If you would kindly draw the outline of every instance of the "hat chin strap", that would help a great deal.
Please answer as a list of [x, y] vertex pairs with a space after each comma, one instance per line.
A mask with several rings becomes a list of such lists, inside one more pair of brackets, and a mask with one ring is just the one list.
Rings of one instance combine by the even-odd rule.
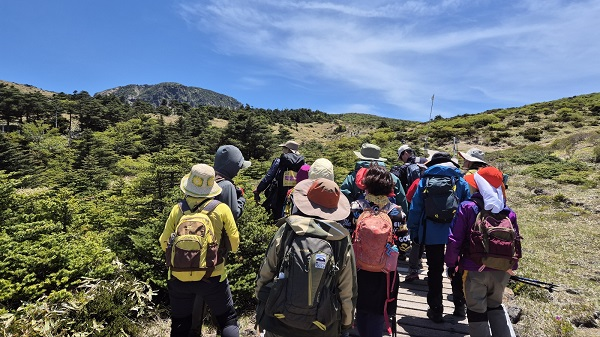
[[487, 210], [491, 210], [492, 213], [498, 213], [504, 209], [505, 201], [502, 189], [502, 186], [495, 188], [486, 180], [476, 172], [474, 175], [474, 179], [477, 185], [479, 191], [482, 195], [484, 200], [484, 208]]

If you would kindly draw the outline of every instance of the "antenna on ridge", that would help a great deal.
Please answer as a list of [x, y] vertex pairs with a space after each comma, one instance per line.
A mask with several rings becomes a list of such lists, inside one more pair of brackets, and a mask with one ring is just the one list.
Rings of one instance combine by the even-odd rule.
[[[428, 141], [429, 129], [425, 137], [425, 140], [424, 149], [427, 156], [429, 157], [428, 150]], [[431, 98], [431, 105], [429, 118], [428, 123], [432, 120], [431, 119], [434, 101], [434, 95], [435, 97], [434, 93]]]

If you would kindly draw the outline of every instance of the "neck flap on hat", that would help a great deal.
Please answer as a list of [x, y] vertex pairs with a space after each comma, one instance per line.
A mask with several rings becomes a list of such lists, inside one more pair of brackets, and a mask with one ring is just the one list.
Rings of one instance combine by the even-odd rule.
[[474, 179], [477, 185], [479, 192], [482, 194], [484, 202], [484, 208], [487, 210], [491, 210], [492, 213], [498, 213], [504, 209], [505, 202], [504, 193], [503, 195], [502, 185], [497, 188], [495, 188], [484, 178], [477, 173], [474, 174]]

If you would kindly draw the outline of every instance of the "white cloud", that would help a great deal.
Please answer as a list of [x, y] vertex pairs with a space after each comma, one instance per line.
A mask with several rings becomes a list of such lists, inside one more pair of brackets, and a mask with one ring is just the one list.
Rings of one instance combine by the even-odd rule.
[[[493, 107], [518, 105], [545, 99], [553, 99], [571, 95], [565, 86], [580, 85], [575, 90], [597, 90], [580, 82], [598, 77], [600, 70], [600, 48], [593, 38], [598, 35], [597, 18], [600, 14], [600, 3], [596, 1], [528, 1], [515, 4], [490, 0], [470, 1], [359, 1], [212, 0], [208, 1], [187, 1], [181, 5], [181, 15], [190, 23], [206, 34], [219, 52], [225, 54], [237, 54], [263, 61], [267, 72], [276, 71], [281, 77], [306, 83], [318, 83], [321, 79], [342, 83], [367, 92], [407, 113], [421, 111], [418, 119], [427, 119], [431, 94], [445, 98], [445, 113], [451, 115], [473, 112], [461, 106], [478, 103], [486, 103]], [[372, 113], [377, 112], [359, 102], [349, 102]]]

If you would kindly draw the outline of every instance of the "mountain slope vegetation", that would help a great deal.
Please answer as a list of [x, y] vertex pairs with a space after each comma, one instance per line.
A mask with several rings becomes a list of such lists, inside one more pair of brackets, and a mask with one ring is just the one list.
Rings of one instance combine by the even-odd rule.
[[96, 93], [96, 96], [113, 95], [122, 98], [131, 104], [136, 101], [142, 101], [147, 102], [156, 107], [162, 105], [166, 105], [173, 101], [184, 104], [188, 104], [192, 107], [205, 106], [214, 106], [234, 109], [239, 108], [242, 104], [234, 98], [209, 90], [201, 88], [185, 86], [174, 82], [164, 82], [153, 85], [138, 85], [132, 84], [109, 89]]
[[[523, 235], [524, 258], [518, 271], [523, 276], [558, 283], [575, 291], [551, 293], [528, 286], [511, 285], [524, 314], [516, 328], [521, 336], [597, 336], [600, 305], [599, 229], [600, 215], [600, 94], [592, 94], [444, 119], [439, 116], [426, 124], [358, 114], [334, 115], [308, 109], [274, 110], [239, 106], [235, 108], [207, 105], [194, 106], [173, 102], [158, 106], [139, 100], [131, 104], [114, 95], [90, 96], [87, 92], [39, 94], [5, 83], [0, 84], [0, 219], [0, 329], [5, 336], [68, 336], [76, 333], [112, 337], [122, 332], [132, 336], [147, 336], [147, 325], [168, 320], [164, 258], [157, 241], [171, 207], [181, 196], [179, 181], [195, 162], [211, 164], [218, 145], [236, 144], [253, 164], [234, 179], [245, 191], [252, 191], [279, 152], [278, 144], [293, 138], [301, 144], [300, 150], [309, 163], [322, 156], [334, 162], [336, 182], [340, 183], [354, 167], [356, 151], [364, 141], [378, 144], [391, 165], [397, 162], [396, 148], [409, 142], [421, 156], [428, 150], [463, 151], [475, 146], [486, 150], [486, 158], [509, 175], [508, 201], [518, 215]], [[239, 252], [230, 255], [228, 272], [236, 305], [242, 313], [250, 313], [254, 307], [253, 290], [255, 275], [275, 228], [249, 192], [245, 211], [238, 223], [242, 240]]]

